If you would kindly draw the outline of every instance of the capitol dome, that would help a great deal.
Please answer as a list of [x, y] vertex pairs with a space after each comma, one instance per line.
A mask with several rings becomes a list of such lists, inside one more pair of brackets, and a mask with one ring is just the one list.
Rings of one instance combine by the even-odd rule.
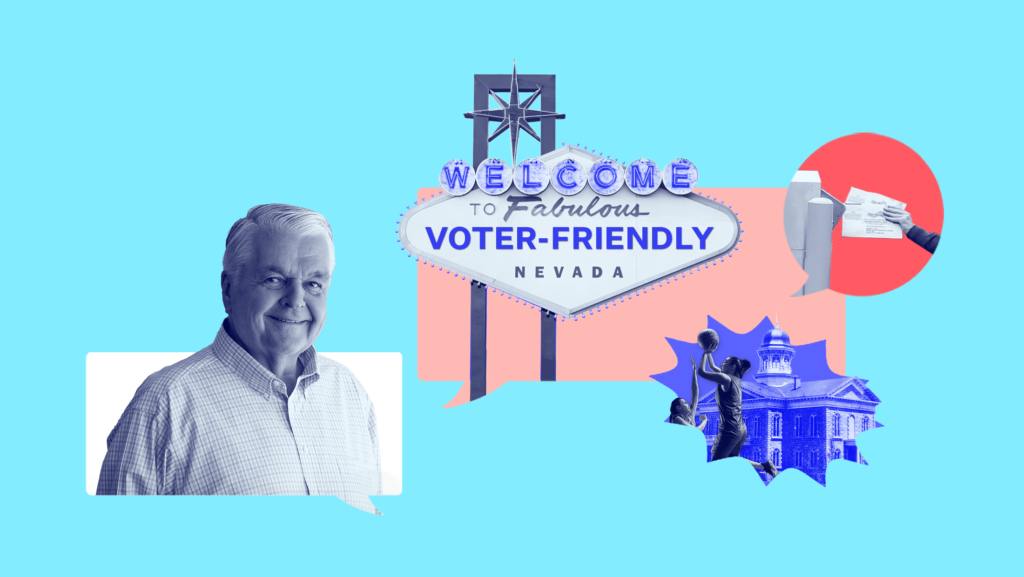
[[790, 346], [790, 339], [787, 333], [776, 326], [776, 327], [766, 333], [765, 334], [762, 340], [762, 346], [765, 347], [776, 345], [777, 346]]
[[792, 373], [792, 360], [795, 355], [795, 348], [791, 345], [789, 335], [779, 327], [777, 321], [774, 328], [765, 333], [761, 345], [757, 350], [760, 363], [755, 378], [759, 383], [770, 386], [779, 387], [794, 384], [797, 380], [797, 375]]

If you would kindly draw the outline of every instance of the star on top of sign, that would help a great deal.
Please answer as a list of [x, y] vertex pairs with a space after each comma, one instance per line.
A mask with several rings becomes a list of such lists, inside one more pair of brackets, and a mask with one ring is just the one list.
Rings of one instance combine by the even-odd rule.
[[540, 136], [530, 127], [529, 122], [538, 121], [545, 118], [564, 119], [566, 115], [555, 112], [528, 110], [531, 105], [541, 93], [541, 86], [538, 86], [535, 92], [520, 105], [519, 98], [519, 87], [515, 61], [514, 59], [509, 101], [507, 103], [492, 90], [488, 88], [490, 95], [502, 108], [469, 112], [464, 114], [465, 118], [483, 117], [491, 121], [497, 121], [501, 123], [488, 138], [489, 143], [511, 128], [510, 133], [512, 160], [512, 167], [516, 166], [517, 148], [520, 128], [525, 131], [540, 143]]

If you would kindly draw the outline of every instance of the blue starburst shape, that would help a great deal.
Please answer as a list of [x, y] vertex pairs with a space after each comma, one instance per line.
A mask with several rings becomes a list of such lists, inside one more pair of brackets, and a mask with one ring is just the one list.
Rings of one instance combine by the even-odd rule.
[[[747, 432], [740, 457], [760, 464], [770, 460], [780, 472], [792, 469], [799, 470], [824, 486], [828, 465], [834, 461], [844, 460], [867, 464], [856, 443], [857, 434], [883, 426], [875, 420], [875, 409], [881, 400], [866, 386], [867, 381], [861, 378], [838, 375], [828, 367], [825, 341], [795, 346], [791, 344], [788, 334], [766, 317], [757, 327], [745, 334], [735, 333], [709, 316], [707, 326], [719, 334], [720, 344], [712, 355], [718, 367], [729, 356], [750, 360], [751, 367], [742, 379], [742, 415]], [[669, 388], [679, 397], [690, 403], [693, 372], [690, 356], [698, 363], [704, 350], [694, 342], [666, 338], [677, 358], [677, 366], [671, 370], [651, 377]], [[703, 431], [707, 442], [707, 458], [711, 461], [711, 449], [718, 432], [719, 419], [714, 383], [698, 377], [697, 414], [708, 417]], [[773, 479], [760, 469], [757, 474], [767, 483]]]

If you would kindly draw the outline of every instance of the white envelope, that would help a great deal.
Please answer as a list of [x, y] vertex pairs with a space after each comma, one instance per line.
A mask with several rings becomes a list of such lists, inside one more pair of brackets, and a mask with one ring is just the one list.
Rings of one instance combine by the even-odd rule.
[[885, 219], [882, 213], [887, 206], [903, 209], [907, 204], [877, 193], [865, 191], [852, 187], [846, 202], [846, 211], [843, 217], [842, 236], [850, 238], [871, 238], [900, 239], [904, 236], [899, 225]]

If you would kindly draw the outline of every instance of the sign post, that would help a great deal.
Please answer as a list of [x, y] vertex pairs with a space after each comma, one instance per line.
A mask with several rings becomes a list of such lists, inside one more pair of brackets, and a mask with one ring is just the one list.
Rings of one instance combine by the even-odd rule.
[[[534, 96], [526, 102], [532, 103], [539, 91], [542, 111], [556, 111], [556, 90], [555, 75], [517, 75], [514, 62], [513, 75], [474, 75], [474, 111], [487, 110], [489, 98], [492, 94], [505, 111], [511, 106], [519, 107], [519, 92], [533, 92]], [[473, 296], [471, 300], [471, 401], [486, 394], [486, 286], [475, 281], [472, 286]], [[477, 167], [488, 158], [489, 142], [509, 128], [511, 123], [506, 120], [507, 114], [501, 120], [490, 115], [467, 113], [466, 116], [473, 119], [473, 168]], [[542, 309], [540, 314], [541, 322], [541, 380], [555, 381], [555, 348], [556, 332], [555, 317]], [[555, 150], [555, 121], [565, 115], [546, 113], [539, 118], [541, 125], [540, 138], [541, 154]], [[512, 142], [513, 166], [515, 166], [519, 126], [510, 129]], [[493, 121], [501, 121], [504, 128], [500, 128], [489, 138], [489, 123]], [[500, 100], [496, 92], [510, 92], [510, 100], [506, 103]], [[525, 128], [529, 131], [530, 116], [525, 116]]]

